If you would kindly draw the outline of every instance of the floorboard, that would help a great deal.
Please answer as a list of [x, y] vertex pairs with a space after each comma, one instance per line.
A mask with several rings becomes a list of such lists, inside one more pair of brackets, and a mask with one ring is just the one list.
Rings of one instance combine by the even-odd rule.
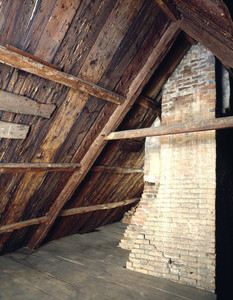
[[22, 249], [13, 253], [0, 257], [0, 299], [5, 300], [46, 299], [88, 299], [143, 299], [174, 300], [178, 299], [189, 300], [210, 300], [215, 299], [215, 295], [190, 287], [182, 285], [166, 280], [127, 270], [125, 267], [129, 252], [118, 247], [119, 242], [125, 229], [125, 224], [120, 223], [104, 226], [99, 228], [95, 231], [87, 234], [78, 234], [67, 237], [48, 243], [32, 254], [26, 249]]

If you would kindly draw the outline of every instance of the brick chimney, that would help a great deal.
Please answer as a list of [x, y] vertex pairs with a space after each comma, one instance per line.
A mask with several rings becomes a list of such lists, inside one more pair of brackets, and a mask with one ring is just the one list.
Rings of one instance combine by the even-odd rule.
[[[128, 237], [131, 251], [127, 265], [128, 269], [190, 285], [213, 292], [215, 291], [215, 231], [216, 169], [216, 144], [215, 131], [170, 135], [161, 138], [160, 161], [160, 179], [156, 182], [146, 183], [142, 201], [143, 207], [139, 207], [135, 215], [138, 222], [142, 221], [135, 234]], [[191, 48], [163, 88], [162, 109], [162, 125], [196, 121], [215, 117], [216, 94], [215, 73], [215, 58], [208, 50], [198, 43]], [[146, 213], [141, 209], [146, 206]], [[134, 216], [132, 222], [136, 221]]]

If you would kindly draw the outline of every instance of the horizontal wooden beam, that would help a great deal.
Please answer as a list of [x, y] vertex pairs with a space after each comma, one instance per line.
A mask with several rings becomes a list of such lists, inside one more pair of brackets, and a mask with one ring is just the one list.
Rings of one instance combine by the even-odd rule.
[[170, 2], [170, 0], [155, 0], [160, 7], [167, 16], [169, 18], [173, 21], [177, 21], [180, 17], [179, 18], [179, 14], [178, 12], [173, 4], [173, 3]]
[[25, 139], [29, 130], [30, 127], [27, 125], [18, 124], [14, 123], [0, 121], [0, 138], [19, 139]]
[[210, 119], [199, 121], [184, 123], [180, 123], [171, 125], [167, 125], [154, 128], [146, 128], [133, 130], [129, 130], [110, 133], [106, 138], [106, 140], [124, 139], [133, 138], [147, 137], [152, 136], [159, 136], [175, 134], [184, 133], [204, 131], [231, 128], [233, 127], [233, 117], [223, 117], [225, 118]]
[[16, 172], [14, 173], [23, 172], [45, 172], [64, 171], [68, 172], [70, 171], [74, 171], [78, 170], [81, 166], [81, 164], [77, 163], [0, 163], [0, 173], [9, 173]]
[[37, 218], [28, 220], [15, 223], [5, 225], [1, 226], [0, 227], [0, 234], [10, 232], [26, 227], [34, 225], [37, 225], [42, 223], [46, 221], [47, 219], [47, 217], [45, 216], [43, 217]]
[[113, 92], [107, 90], [97, 85], [82, 79], [60, 71], [56, 70], [53, 68], [37, 61], [36, 60], [10, 50], [0, 45], [0, 62], [9, 66], [20, 69], [27, 72], [41, 77], [50, 80], [70, 87], [75, 89], [94, 96], [118, 104], [122, 104], [126, 98]]
[[140, 201], [140, 198], [133, 198], [135, 199], [131, 199], [113, 203], [102, 204], [93, 206], [81, 207], [62, 210], [59, 215], [61, 217], [73, 215], [78, 214], [85, 213], [93, 211], [102, 210], [108, 210], [136, 203]]
[[45, 118], [50, 118], [51, 114], [52, 114], [56, 107], [56, 105], [52, 104], [44, 104], [30, 99], [26, 97], [14, 94], [13, 93], [0, 90], [0, 110], [16, 113], [22, 114], [26, 114], [44, 117]]
[[6, 48], [11, 51], [19, 54], [29, 58], [33, 59], [33, 60], [48, 66], [54, 69], [61, 71], [62, 70], [58, 67], [43, 60], [30, 54], [25, 52], [10, 45], [6, 45]]
[[140, 173], [144, 173], [144, 170], [139, 168], [127, 168], [123, 167], [107, 166], [94, 166], [91, 170], [91, 171], [96, 172], [109, 172], [121, 174], [127, 174]]
[[[111, 209], [128, 205], [136, 203], [140, 201], [140, 198], [133, 198], [135, 199], [131, 199], [118, 202], [114, 203], [103, 204], [99, 205], [84, 207], [75, 208], [63, 210], [60, 212], [59, 216], [67, 216], [84, 213], [93, 211]], [[45, 217], [41, 217], [24, 221], [22, 221], [15, 223], [0, 226], [0, 234], [15, 231], [13, 230], [18, 230], [23, 228], [26, 227], [34, 225], [38, 225], [42, 223], [47, 222], [46, 221], [48, 217], [44, 216]]]

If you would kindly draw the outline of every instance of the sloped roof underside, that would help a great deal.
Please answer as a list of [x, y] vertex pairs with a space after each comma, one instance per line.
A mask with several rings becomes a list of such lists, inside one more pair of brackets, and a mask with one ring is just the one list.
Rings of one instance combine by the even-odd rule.
[[[8, 44], [56, 66], [63, 72], [79, 77], [127, 98], [123, 104], [118, 105], [66, 86], [9, 66], [5, 64], [0, 64], [0, 86], [1, 90], [24, 96], [42, 103], [55, 104], [56, 108], [50, 119], [34, 116], [0, 111], [1, 121], [30, 125], [30, 131], [25, 139], [0, 139], [0, 158], [2, 163], [82, 163], [80, 170], [73, 172], [46, 172], [4, 173], [0, 175], [0, 226], [37, 218], [45, 217], [43, 223], [0, 234], [0, 245], [1, 253], [9, 252], [23, 246], [37, 247], [45, 238], [52, 239], [80, 231], [87, 232], [100, 225], [118, 220], [129, 206], [68, 216], [58, 216], [61, 210], [123, 201], [140, 197], [143, 189], [142, 173], [118, 173], [97, 169], [93, 165], [142, 169], [144, 157], [144, 140], [106, 142], [103, 136], [116, 129], [131, 129], [149, 127], [157, 116], [156, 111], [140, 103], [140, 98], [145, 97], [158, 106], [159, 99], [157, 86], [164, 82], [192, 43], [191, 36], [204, 44], [229, 68], [233, 67], [229, 62], [229, 55], [233, 55], [232, 23], [229, 12], [222, 1], [197, 1], [186, 1], [176, 0], [171, 3], [178, 13], [175, 20], [159, 5], [161, 1], [136, 0], [128, 1], [113, 0], [99, 1], [30, 0], [22, 1], [9, 0], [0, 6], [0, 43], [6, 48]], [[215, 38], [224, 48], [216, 47]], [[202, 34], [201, 38], [195, 36], [198, 29]], [[179, 33], [183, 28], [189, 35]], [[194, 23], [193, 30], [188, 24]]]

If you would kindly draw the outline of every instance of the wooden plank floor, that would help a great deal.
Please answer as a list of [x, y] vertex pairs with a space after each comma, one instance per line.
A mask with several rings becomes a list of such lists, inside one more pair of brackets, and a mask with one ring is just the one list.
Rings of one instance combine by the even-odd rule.
[[0, 257], [0, 299], [6, 300], [11, 299], [17, 300], [66, 299], [120, 299], [124, 300], [131, 299], [145, 299], [172, 300], [179, 299], [184, 300], [195, 299], [200, 300], [211, 299], [215, 299], [214, 295], [194, 288], [177, 284], [167, 280], [161, 279], [124, 269], [129, 252], [117, 247], [125, 229], [125, 225], [121, 223], [117, 223], [99, 228], [95, 232], [80, 235], [78, 234], [48, 243], [32, 254], [28, 254], [27, 249], [22, 249], [16, 252]]

